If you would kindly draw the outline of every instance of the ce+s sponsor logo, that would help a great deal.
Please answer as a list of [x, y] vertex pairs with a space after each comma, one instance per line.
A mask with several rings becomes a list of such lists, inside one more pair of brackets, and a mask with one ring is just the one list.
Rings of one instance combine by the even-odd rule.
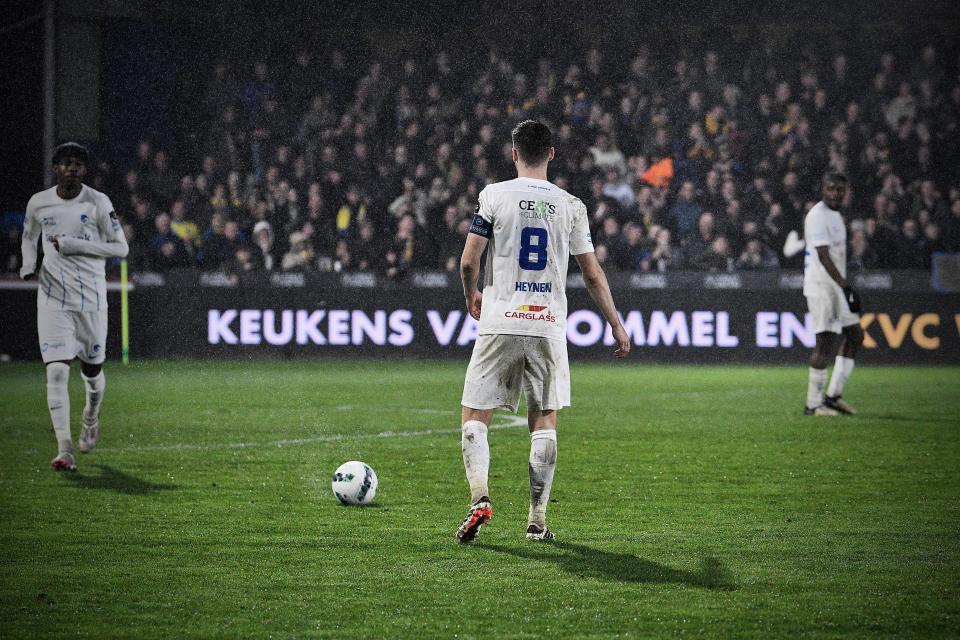
[[550, 220], [556, 215], [556, 205], [540, 200], [536, 201], [528, 200], [521, 200], [518, 205], [521, 212], [520, 214], [521, 218], [534, 219]]

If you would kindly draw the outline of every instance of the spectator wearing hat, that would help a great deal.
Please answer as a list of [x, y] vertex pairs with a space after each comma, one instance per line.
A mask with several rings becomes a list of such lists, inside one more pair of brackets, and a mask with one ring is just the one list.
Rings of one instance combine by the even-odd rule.
[[281, 262], [281, 269], [284, 271], [296, 271], [303, 272], [315, 270], [315, 255], [313, 249], [308, 240], [307, 235], [300, 231], [295, 231], [289, 235], [289, 250], [284, 255]]
[[260, 220], [254, 226], [252, 232], [252, 241], [254, 246], [259, 250], [260, 258], [262, 262], [263, 269], [271, 272], [279, 261], [276, 259], [274, 243], [274, 234], [271, 224], [265, 220]]

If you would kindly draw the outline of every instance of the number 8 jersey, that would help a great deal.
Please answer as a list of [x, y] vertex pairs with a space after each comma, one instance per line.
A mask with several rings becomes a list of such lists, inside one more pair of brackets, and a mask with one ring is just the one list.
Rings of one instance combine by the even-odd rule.
[[530, 178], [518, 178], [489, 185], [480, 192], [477, 210], [470, 231], [488, 239], [479, 335], [502, 334], [539, 336], [557, 340], [566, 340], [567, 305], [565, 288], [569, 256], [593, 252], [586, 209], [582, 201], [547, 181]]

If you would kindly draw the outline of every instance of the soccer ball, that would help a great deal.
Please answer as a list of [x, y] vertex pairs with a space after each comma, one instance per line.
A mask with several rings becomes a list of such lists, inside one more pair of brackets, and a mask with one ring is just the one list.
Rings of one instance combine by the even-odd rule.
[[346, 505], [367, 505], [374, 499], [378, 484], [377, 476], [370, 466], [360, 461], [348, 461], [336, 469], [332, 481], [332, 489], [334, 494], [340, 502]]

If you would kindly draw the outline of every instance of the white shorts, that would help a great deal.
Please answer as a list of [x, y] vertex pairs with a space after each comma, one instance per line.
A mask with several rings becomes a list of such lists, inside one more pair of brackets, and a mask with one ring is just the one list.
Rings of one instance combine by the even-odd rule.
[[842, 328], [853, 325], [858, 325], [860, 321], [860, 316], [850, 311], [849, 307], [840, 289], [825, 290], [822, 294], [806, 296], [808, 308], [814, 322], [815, 333], [831, 332], [837, 334], [842, 333]]
[[101, 364], [105, 359], [107, 331], [107, 310], [89, 312], [81, 311], [53, 310], [40, 307], [38, 311], [38, 334], [42, 358], [45, 363], [60, 361], [72, 361], [75, 357], [89, 364]]
[[535, 336], [496, 334], [478, 336], [467, 371], [461, 405], [475, 409], [491, 409], [502, 408], [517, 412], [521, 388], [526, 399], [528, 410], [558, 410], [570, 405], [570, 379], [566, 342]]

